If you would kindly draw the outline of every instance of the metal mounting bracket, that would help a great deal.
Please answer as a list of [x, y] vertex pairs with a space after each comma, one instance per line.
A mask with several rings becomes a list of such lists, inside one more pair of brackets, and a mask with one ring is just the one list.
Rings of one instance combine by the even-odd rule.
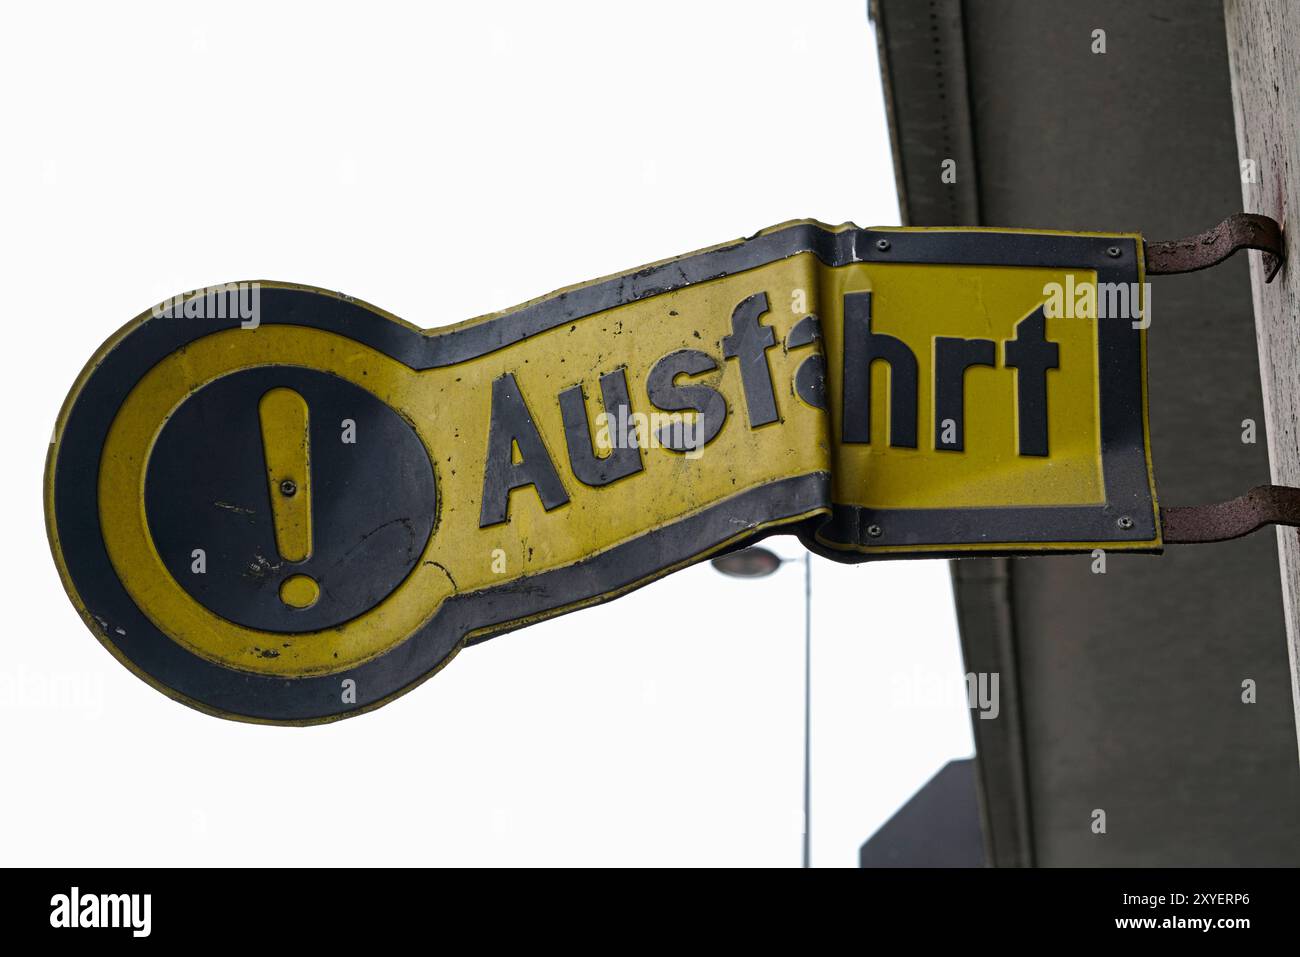
[[1269, 485], [1262, 485], [1237, 498], [1221, 503], [1193, 506], [1160, 508], [1164, 543], [1171, 544], [1208, 543], [1229, 540], [1245, 536], [1267, 524], [1300, 527], [1300, 488]]
[[1261, 214], [1235, 213], [1212, 228], [1195, 236], [1171, 241], [1145, 242], [1146, 270], [1148, 274], [1159, 275], [1191, 272], [1215, 266], [1242, 248], [1261, 250], [1266, 282], [1271, 282], [1285, 261], [1285, 248], [1281, 226], [1274, 220]]

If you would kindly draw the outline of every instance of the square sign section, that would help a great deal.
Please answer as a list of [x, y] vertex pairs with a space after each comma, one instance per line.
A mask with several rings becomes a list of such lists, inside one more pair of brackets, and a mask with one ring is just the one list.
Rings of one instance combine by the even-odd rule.
[[822, 286], [827, 356], [827, 375], [834, 435], [833, 518], [814, 533], [822, 549], [870, 554], [1055, 549], [1092, 547], [1154, 549], [1160, 545], [1148, 443], [1144, 357], [1146, 301], [1139, 255], [1140, 244], [1127, 237], [973, 231], [902, 231], [877, 242], [881, 260], [827, 269]]

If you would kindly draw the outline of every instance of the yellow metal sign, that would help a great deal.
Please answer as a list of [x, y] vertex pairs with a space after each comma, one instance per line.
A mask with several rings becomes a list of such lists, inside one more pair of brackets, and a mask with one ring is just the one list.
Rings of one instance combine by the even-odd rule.
[[47, 473], [46, 505], [51, 544], [69, 593], [92, 629], [121, 660], [161, 690], [202, 710], [244, 720], [291, 723], [331, 720], [379, 706], [437, 670], [465, 644], [617, 595], [701, 558], [779, 530], [793, 533], [817, 553], [849, 562], [875, 557], [1161, 548], [1147, 440], [1141, 239], [1137, 236], [966, 230], [866, 230], [798, 221], [740, 241], [561, 291], [505, 312], [428, 332], [342, 294], [270, 281], [200, 290], [156, 307], [118, 332], [83, 371], [61, 413]]

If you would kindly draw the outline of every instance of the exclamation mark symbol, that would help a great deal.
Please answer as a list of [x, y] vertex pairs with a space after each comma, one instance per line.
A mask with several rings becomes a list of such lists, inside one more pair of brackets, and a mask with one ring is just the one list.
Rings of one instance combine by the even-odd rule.
[[[299, 393], [287, 388], [276, 388], [267, 392], [259, 401], [259, 413], [277, 549], [283, 560], [296, 563], [308, 559], [312, 552], [309, 411], [306, 401]], [[284, 579], [278, 594], [285, 605], [295, 608], [308, 608], [319, 598], [319, 586], [311, 576], [296, 574]]]

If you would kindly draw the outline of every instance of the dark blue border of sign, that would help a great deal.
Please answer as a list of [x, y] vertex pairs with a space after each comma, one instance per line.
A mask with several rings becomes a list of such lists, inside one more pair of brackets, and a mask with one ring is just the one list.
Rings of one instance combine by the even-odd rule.
[[[738, 539], [735, 530], [798, 518], [830, 502], [830, 475], [823, 472], [791, 477], [748, 491], [584, 561], [485, 590], [451, 597], [419, 631], [384, 654], [354, 669], [329, 675], [285, 678], [238, 671], [200, 658], [160, 632], [130, 598], [111, 564], [99, 527], [98, 476], [101, 453], [109, 428], [130, 389], [159, 360], [202, 337], [226, 327], [203, 320], [147, 317], [106, 352], [70, 400], [52, 464], [53, 516], [61, 557], [73, 589], [104, 641], [139, 674], [177, 700], [225, 718], [296, 724], [329, 721], [371, 709], [415, 686], [446, 663], [472, 631], [481, 637], [507, 632], [520, 623], [621, 594]], [[1017, 233], [831, 229], [803, 223], [549, 296], [491, 320], [427, 335], [353, 300], [314, 290], [262, 286], [261, 323], [316, 327], [354, 339], [418, 370], [461, 363], [600, 311], [809, 252], [831, 267], [858, 262], [892, 262], [1038, 266], [1097, 270], [1099, 282], [1136, 282], [1139, 278], [1137, 241], [1129, 238]], [[1155, 538], [1156, 520], [1147, 471], [1141, 339], [1126, 320], [1102, 320], [1098, 324], [1102, 384], [1101, 421], [1106, 504], [1095, 508], [971, 509], [938, 513], [837, 510], [827, 528], [848, 532], [877, 522], [885, 533], [872, 544], [989, 541], [1016, 528], [1023, 541], [1070, 541], [1085, 527], [1089, 541], [1141, 541]], [[931, 529], [946, 516], [951, 537], [901, 533], [904, 524]], [[853, 552], [830, 551], [809, 541], [818, 551], [849, 562], [869, 557]], [[355, 702], [342, 703], [342, 681], [355, 680]], [[1128, 515], [1133, 527], [1121, 530], [1115, 521]]]

